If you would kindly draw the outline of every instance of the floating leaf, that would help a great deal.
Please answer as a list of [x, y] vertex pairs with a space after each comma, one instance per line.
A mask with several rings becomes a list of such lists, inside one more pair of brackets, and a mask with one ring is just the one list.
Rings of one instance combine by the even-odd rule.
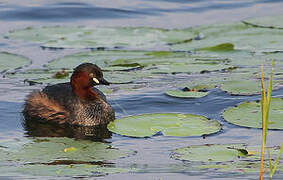
[[[235, 107], [227, 108], [223, 114], [224, 119], [229, 122], [236, 125], [247, 127], [257, 128], [261, 128], [262, 126], [260, 119], [261, 119], [261, 107], [260, 102], [254, 101], [250, 102], [245, 102]], [[272, 98], [271, 101], [270, 116], [269, 120], [270, 119], [268, 127], [270, 129], [283, 129], [282, 113], [283, 105], [283, 100], [279, 98]]]
[[206, 64], [190, 62], [184, 62], [180, 63], [173, 63], [163, 64], [156, 66], [156, 69], [153, 69], [149, 71], [152, 73], [206, 73], [214, 71], [218, 71], [228, 69], [232, 67], [232, 66], [227, 65], [223, 64]]
[[220, 88], [224, 91], [226, 91], [231, 94], [242, 95], [246, 95], [259, 94], [261, 91], [260, 86], [260, 82], [255, 80], [248, 80], [240, 79], [238, 80], [224, 81], [220, 86]]
[[213, 51], [233, 51], [234, 49], [234, 45], [231, 43], [224, 43], [222, 44], [221, 44], [214, 46], [209, 47], [201, 48], [198, 50]]
[[[87, 140], [76, 140], [68, 138], [38, 138], [34, 139], [28, 138], [33, 141], [28, 141], [22, 146], [15, 149], [8, 146], [4, 148], [0, 148], [0, 160], [1, 158], [0, 173], [3, 175], [17, 176], [26, 174], [38, 176], [69, 176], [104, 175], [110, 173], [128, 172], [128, 169], [120, 168], [116, 167], [115, 164], [107, 161], [127, 156], [134, 153], [131, 151], [123, 151], [116, 148], [112, 148], [109, 144], [99, 142], [95, 142]], [[12, 161], [13, 165], [9, 165]]]
[[202, 92], [194, 91], [190, 91], [174, 90], [168, 90], [167, 92], [166, 90], [166, 95], [168, 95], [173, 97], [188, 98], [198, 98], [206, 96], [209, 93], [207, 92]]
[[64, 68], [71, 69], [84, 62], [88, 62], [96, 64], [105, 70], [112, 71], [121, 71], [138, 70], [142, 68], [145, 72], [154, 73], [195, 73], [199, 73], [215, 71], [232, 68], [233, 66], [229, 65], [226, 59], [219, 59], [207, 57], [205, 58], [201, 58], [189, 56], [184, 52], [180, 52], [158, 51], [154, 52], [146, 51], [127, 51], [118, 50], [114, 51], [94, 51], [74, 54], [58, 59], [56, 59], [47, 64], [46, 67], [52, 69]]
[[0, 166], [0, 172], [2, 176], [17, 176], [17, 177], [29, 175], [36, 176], [47, 176], [58, 177], [63, 176], [67, 177], [82, 176], [101, 176], [114, 173], [122, 173], [132, 171], [134, 171], [124, 168], [115, 167], [115, 164], [107, 163], [103, 164], [102, 162], [96, 164], [94, 163], [85, 162], [83, 165], [84, 162], [79, 162], [83, 164], [76, 164], [77, 162], [73, 161], [73, 164], [61, 164], [57, 165], [49, 164], [26, 164], [22, 166], [8, 165], [10, 164], [6, 165], [5, 164]]
[[244, 144], [227, 144], [221, 145], [217, 144], [215, 145], [211, 145], [207, 144], [209, 145], [200, 145], [190, 146], [182, 148], [176, 149], [171, 157], [175, 159], [196, 162], [217, 162], [234, 161], [238, 159], [242, 154], [236, 149], [245, 149], [245, 148]]
[[56, 71], [49, 70], [45, 69], [31, 69], [24, 72], [20, 72], [10, 73], [7, 74], [6, 77], [23, 81], [30, 84], [30, 85], [46, 83], [47, 84], [54, 84], [58, 83], [69, 82], [70, 76], [71, 74], [69, 73], [68, 72], [66, 76], [55, 77]]
[[13, 70], [17, 68], [21, 68], [22, 67], [30, 64], [31, 62], [28, 58], [21, 56], [13, 54], [12, 54], [5, 52], [0, 52], [0, 73], [6, 71]]
[[45, 27], [35, 28], [31, 27], [26, 29], [11, 31], [5, 36], [12, 39], [19, 39], [26, 40], [34, 42], [44, 43], [44, 47], [83, 48], [92, 48], [105, 47], [112, 48], [117, 47], [140, 48], [144, 48], [155, 47], [159, 45], [173, 44], [182, 41], [182, 42], [186, 39], [191, 39], [195, 36], [193, 32], [189, 29], [180, 30], [176, 29], [169, 30], [165, 29], [156, 28], [140, 27], [103, 27], [89, 28], [81, 26], [77, 27], [72, 27], [55, 26], [51, 27]]
[[130, 170], [122, 168], [118, 168], [112, 165], [112, 166], [95, 165], [89, 164], [82, 164], [62, 165], [44, 165], [38, 164], [36, 165], [26, 165], [23, 167], [14, 169], [14, 172], [22, 174], [26, 174], [36, 176], [66, 176], [100, 176], [109, 174], [118, 173], [128, 172]]
[[64, 69], [62, 69], [62, 70], [53, 74], [52, 78], [58, 79], [62, 79], [70, 77], [69, 76], [69, 72], [68, 72]]
[[[20, 149], [16, 152], [10, 155], [7, 160], [11, 160], [20, 162], [25, 163], [25, 162], [34, 163], [50, 163], [59, 160], [86, 161], [86, 162], [107, 160], [118, 159], [116, 158], [127, 156], [129, 152], [111, 148], [108, 144], [97, 142], [93, 142], [85, 140], [75, 140], [67, 138], [45, 138], [44, 137], [45, 141], [36, 141], [33, 143], [27, 143]], [[45, 140], [48, 139], [48, 141]]]
[[[244, 144], [208, 144], [204, 145], [194, 145], [177, 149], [172, 152], [171, 158], [178, 160], [182, 160], [185, 164], [187, 160], [192, 167], [199, 169], [210, 169], [214, 171], [223, 171], [245, 173], [250, 173], [259, 172], [260, 160], [260, 152], [259, 154], [260, 147], [254, 146], [248, 146]], [[278, 147], [268, 148], [273, 156], [276, 156], [278, 152]], [[283, 169], [281, 165], [281, 167], [281, 172]], [[248, 153], [252, 151], [254, 153]], [[266, 166], [268, 166], [267, 163], [266, 161]]]
[[217, 45], [229, 42], [234, 45], [234, 49], [237, 50], [261, 51], [266, 50], [282, 50], [283, 44], [283, 31], [278, 29], [257, 28], [240, 23], [236, 23], [232, 24], [219, 24], [200, 26], [192, 29], [199, 33], [204, 35], [204, 38], [199, 40], [194, 40], [188, 43], [178, 44], [171, 46], [172, 50], [186, 50], [184, 51], [193, 50], [197, 50], [201, 48], [217, 46]]
[[170, 62], [174, 62], [174, 59], [170, 60], [169, 58], [181, 57], [183, 62], [187, 59], [185, 53], [183, 52], [155, 51], [157, 52], [143, 51], [132, 51], [116, 50], [114, 51], [95, 51], [79, 53], [71, 55], [66, 56], [58, 59], [53, 60], [46, 65], [49, 69], [63, 69], [61, 68], [72, 69], [83, 62], [87, 62], [91, 63], [96, 64], [103, 69], [110, 70], [115, 70], [115, 68], [118, 70], [124, 70], [131, 69], [139, 67], [148, 66], [154, 64], [162, 64]]
[[273, 28], [283, 29], [283, 17], [282, 15], [279, 15], [275, 16], [268, 16], [262, 17], [250, 18], [243, 21], [245, 23], [254, 26], [258, 27]]
[[154, 135], [160, 131], [164, 136], [202, 136], [200, 135], [215, 133], [221, 130], [221, 125], [215, 120], [209, 120], [202, 116], [187, 114], [173, 114], [167, 113], [169, 114], [146, 114], [133, 116], [129, 116], [124, 118], [118, 119], [108, 125], [108, 129], [113, 132], [122, 135], [136, 137], [148, 137]]
[[[217, 171], [220, 172], [235, 173], [247, 174], [248, 173], [259, 174], [260, 164], [260, 162], [258, 161], [239, 161], [237, 162], [232, 162], [234, 163], [229, 162], [225, 162], [218, 164], [214, 163], [202, 165], [195, 165], [194, 167], [198, 169], [204, 169], [207, 171], [208, 169], [213, 171], [213, 172]], [[283, 171], [283, 167], [281, 164], [278, 168], [278, 171]], [[264, 163], [264, 167], [268, 167], [269, 166], [267, 161], [265, 162]]]

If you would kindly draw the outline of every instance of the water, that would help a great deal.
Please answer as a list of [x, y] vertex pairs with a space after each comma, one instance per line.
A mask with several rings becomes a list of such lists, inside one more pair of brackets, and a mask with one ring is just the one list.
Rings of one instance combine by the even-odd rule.
[[[55, 25], [118, 26], [143, 26], [173, 28], [183, 28], [203, 24], [232, 22], [250, 17], [281, 14], [283, 7], [283, 1], [275, 0], [266, 1], [262, 0], [242, 0], [238, 1], [226, 0], [192, 0], [188, 1], [182, 0], [148, 0], [140, 1], [134, 0], [130, 1], [122, 0], [117, 1], [109, 0], [62, 1], [48, 0], [36, 1], [32, 0], [24, 1], [19, 0], [9, 1], [1, 0], [0, 5], [0, 33], [4, 34], [10, 30], [32, 26]], [[117, 117], [121, 117], [134, 114], [168, 112], [177, 113], [190, 113], [202, 115], [212, 119], [217, 119], [223, 126], [223, 130], [217, 134], [209, 136], [204, 139], [199, 137], [188, 138], [166, 137], [159, 135], [149, 138], [129, 138], [113, 134], [107, 141], [117, 148], [137, 151], [136, 155], [114, 161], [117, 166], [141, 168], [144, 172], [136, 173], [120, 173], [94, 178], [101, 179], [198, 179], [257, 179], [257, 174], [229, 174], [206, 171], [186, 171], [187, 164], [170, 158], [171, 151], [177, 148], [195, 144], [228, 143], [246, 143], [252, 145], [260, 144], [261, 131], [257, 129], [241, 128], [225, 122], [221, 116], [222, 111], [229, 106], [233, 106], [243, 101], [250, 100], [258, 100], [260, 96], [231, 96], [217, 89], [212, 90], [207, 97], [198, 99], [181, 99], [168, 97], [163, 94], [164, 89], [148, 89], [143, 93], [109, 96], [110, 102], [116, 111]], [[33, 90], [42, 88], [42, 86], [29, 86], [21, 82], [0, 78], [0, 136], [5, 137], [11, 136], [20, 137], [27, 133], [22, 126], [21, 110], [26, 95]], [[30, 58], [33, 62], [28, 68], [37, 68], [53, 59], [84, 50], [75, 50], [69, 49], [57, 50], [43, 49], [34, 44], [27, 42], [20, 42], [0, 38], [0, 50], [24, 55]], [[269, 136], [272, 141], [270, 145], [277, 145], [281, 144], [282, 131], [270, 131]], [[283, 89], [273, 92], [276, 97], [283, 97]], [[282, 176], [275, 175], [274, 179], [281, 179]], [[3, 179], [9, 178], [13, 179], [13, 177], [4, 177]], [[22, 178], [32, 178], [28, 176]]]

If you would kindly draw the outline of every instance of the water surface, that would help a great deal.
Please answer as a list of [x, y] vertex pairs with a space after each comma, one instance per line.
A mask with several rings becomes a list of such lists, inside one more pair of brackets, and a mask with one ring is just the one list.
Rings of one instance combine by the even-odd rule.
[[[122, 0], [117, 1], [109, 0], [102, 1], [94, 0], [77, 1], [65, 0], [59, 2], [54, 0], [32, 1], [34, 0], [23, 1], [19, 0], [9, 1], [3, 0], [0, 4], [0, 33], [3, 34], [10, 30], [32, 26], [61, 25], [113, 26], [144, 26], [170, 28], [183, 28], [198, 25], [214, 23], [223, 23], [240, 20], [250, 17], [281, 14], [283, 7], [283, 1], [275, 0], [266, 1], [258, 0], [235, 1], [231, 0], [189, 0], [146, 0], [142, 1], [134, 0], [130, 1]], [[207, 97], [196, 99], [182, 99], [169, 97], [164, 95], [165, 88], [148, 88], [144, 93], [131, 93], [124, 95], [113, 95], [108, 97], [116, 112], [117, 117], [146, 113], [189, 113], [203, 115], [212, 119], [216, 119], [223, 124], [223, 130], [215, 135], [209, 136], [204, 139], [200, 137], [187, 138], [171, 137], [165, 137], [160, 134], [150, 138], [131, 138], [113, 134], [107, 141], [117, 148], [137, 151], [137, 155], [115, 161], [113, 162], [122, 167], [134, 167], [143, 170], [138, 173], [120, 173], [94, 178], [117, 179], [244, 179], [257, 179], [257, 174], [230, 174], [210, 172], [186, 171], [186, 163], [169, 158], [171, 151], [177, 148], [195, 144], [218, 143], [246, 143], [252, 145], [260, 144], [261, 131], [257, 129], [243, 128], [232, 125], [224, 121], [221, 115], [224, 109], [247, 100], [259, 100], [260, 96], [232, 96], [217, 89], [212, 90]], [[33, 90], [41, 88], [45, 85], [30, 86], [21, 82], [0, 77], [0, 137], [4, 138], [10, 136], [17, 138], [27, 134], [22, 125], [22, 118], [21, 111], [25, 96]], [[0, 41], [0, 50], [20, 54], [26, 56], [32, 60], [32, 65], [26, 68], [38, 68], [53, 59], [84, 50], [67, 49], [59, 50], [42, 49], [38, 45], [27, 42], [21, 42], [5, 39], [1, 36]], [[270, 131], [269, 134], [272, 141], [270, 145], [279, 145], [282, 141], [279, 137], [283, 136], [283, 131]], [[283, 97], [283, 89], [273, 92], [276, 97]], [[274, 179], [282, 179], [282, 175], [274, 176]], [[37, 179], [42, 179], [42, 177], [33, 177]], [[14, 177], [3, 177], [3, 179], [8, 178]]]

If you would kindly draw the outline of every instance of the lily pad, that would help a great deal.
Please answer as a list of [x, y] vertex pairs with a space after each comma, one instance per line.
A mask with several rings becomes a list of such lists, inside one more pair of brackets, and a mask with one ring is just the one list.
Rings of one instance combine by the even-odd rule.
[[[94, 142], [86, 140], [76, 140], [68, 138], [36, 138], [29, 142], [28, 142], [21, 147], [16, 149], [4, 148], [0, 148], [1, 162], [7, 164], [5, 170], [0, 168], [0, 172], [4, 173], [28, 174], [44, 176], [63, 176], [86, 175], [98, 175], [110, 173], [126, 172], [130, 170], [120, 168], [116, 168], [114, 164], [108, 161], [135, 154], [131, 151], [121, 150], [112, 147], [108, 144], [99, 142]], [[11, 162], [13, 162], [13, 166], [7, 165]]]
[[247, 95], [258, 94], [261, 92], [260, 81], [254, 80], [246, 80], [242, 79], [241, 81], [240, 79], [238, 80], [224, 81], [220, 86], [220, 87], [222, 90], [227, 92], [233, 95]]
[[259, 27], [272, 28], [283, 29], [283, 15], [279, 15], [275, 16], [268, 16], [262, 17], [250, 18], [242, 21], [245, 23], [254, 26]]
[[[219, 171], [239, 172], [244, 173], [251, 173], [259, 171], [260, 161], [260, 146], [248, 146], [244, 144], [206, 144], [204, 145], [194, 145], [177, 149], [172, 152], [171, 158], [184, 161], [185, 164], [187, 160], [194, 168], [201, 169], [209, 169]], [[271, 157], [275, 157], [278, 153], [279, 150], [278, 147], [268, 147], [271, 154]], [[264, 163], [268, 166], [267, 162]], [[282, 167], [278, 169], [282, 169]]]
[[261, 51], [264, 50], [282, 50], [283, 44], [283, 31], [278, 29], [274, 29], [253, 27], [242, 23], [236, 23], [232, 24], [221, 24], [205, 26], [200, 26], [192, 29], [199, 33], [204, 35], [204, 38], [197, 40], [193, 40], [190, 42], [181, 44], [177, 44], [170, 47], [174, 50], [186, 50], [184, 51], [193, 50], [198, 50], [202, 48], [215, 46], [216, 47], [221, 44], [226, 43], [233, 44], [235, 50]]
[[219, 45], [209, 47], [201, 48], [198, 50], [213, 51], [233, 51], [234, 49], [234, 45], [231, 43], [224, 43], [222, 44], [217, 44]]
[[41, 27], [37, 28], [31, 27], [24, 29], [12, 31], [5, 35], [8, 38], [15, 39], [19, 39], [26, 40], [34, 42], [43, 43], [45, 47], [82, 48], [92, 48], [105, 47], [112, 48], [117, 47], [140, 48], [146, 48], [155, 47], [159, 45], [173, 44], [181, 41], [182, 42], [187, 39], [191, 39], [196, 35], [189, 29], [182, 30], [174, 29], [170, 30], [166, 29], [155, 28], [139, 27], [103, 27], [89, 28], [81, 26], [73, 27], [54, 26], [52, 27]]
[[[206, 172], [208, 169], [213, 171], [213, 172], [217, 171], [219, 172], [223, 172], [234, 173], [232, 172], [245, 174], [249, 173], [253, 173], [259, 174], [260, 170], [260, 161], [240, 161], [236, 163], [226, 162], [224, 162], [220, 164], [197, 165], [193, 166], [198, 169], [205, 169]], [[282, 174], [283, 169], [283, 165], [280, 163], [279, 163], [276, 169], [276, 172], [281, 172]], [[264, 163], [264, 167], [269, 167], [269, 164], [266, 160]]]
[[28, 65], [32, 62], [27, 58], [19, 55], [12, 54], [5, 52], [0, 52], [0, 73], [6, 71], [8, 71], [23, 67], [24, 66]]
[[[35, 139], [33, 143], [28, 143], [23, 146], [18, 152], [16, 152], [9, 157], [10, 160], [29, 163], [49, 163], [60, 160], [87, 161], [85, 162], [98, 161], [111, 160], [127, 156], [129, 152], [111, 148], [111, 146], [107, 144], [98, 142], [94, 142], [83, 140], [78, 141], [68, 138], [38, 138], [39, 140]], [[73, 151], [63, 151], [67, 148], [76, 149]]]
[[194, 58], [193, 56], [189, 56], [184, 52], [155, 51], [152, 52], [148, 51], [125, 51], [118, 50], [114, 51], [95, 51], [80, 53], [68, 56], [58, 59], [56, 59], [47, 64], [46, 67], [50, 69], [63, 69], [61, 68], [71, 69], [76, 66], [84, 62], [88, 62], [96, 64], [105, 70], [112, 71], [121, 71], [138, 70], [144, 68], [143, 70], [150, 73], [196, 73], [203, 72], [218, 71], [224, 69], [228, 69], [233, 67], [226, 60], [206, 57], [207, 58]]
[[175, 90], [168, 90], [167, 92], [166, 90], [166, 95], [172, 96], [173, 97], [188, 98], [198, 98], [206, 96], [209, 93], [207, 92], [191, 91]]
[[218, 71], [228, 69], [233, 67], [233, 66], [222, 64], [209, 64], [197, 63], [188, 61], [188, 62], [175, 63], [161, 64], [150, 70], [151, 73], [173, 73], [206, 73], [214, 71]]
[[164, 136], [200, 136], [215, 133], [221, 130], [221, 124], [214, 120], [209, 120], [205, 117], [196, 115], [188, 114], [173, 114], [167, 113], [169, 114], [145, 114], [133, 116], [129, 116], [124, 118], [118, 119], [108, 125], [108, 129], [113, 132], [122, 135], [134, 137], [148, 137], [154, 135], [160, 131]]
[[79, 53], [71, 55], [66, 56], [58, 59], [53, 60], [46, 65], [47, 68], [52, 69], [63, 69], [61, 68], [71, 69], [84, 62], [89, 62], [97, 65], [103, 69], [110, 70], [124, 70], [129, 69], [146, 66], [154, 64], [160, 64], [164, 63], [173, 62], [173, 61], [167, 58], [180, 57], [185, 58], [186, 54], [183, 52], [155, 51], [157, 52], [143, 51], [132, 51], [116, 50], [114, 51], [95, 51]]
[[238, 159], [242, 156], [246, 156], [237, 149], [245, 149], [246, 147], [242, 144], [230, 144], [218, 145], [220, 144], [213, 145], [207, 144], [209, 145], [197, 145], [176, 149], [173, 153], [171, 157], [175, 159], [182, 160], [184, 160], [194, 162], [219, 162], [230, 161], [234, 161]]
[[128, 172], [130, 170], [122, 168], [118, 168], [113, 165], [112, 166], [85, 164], [81, 164], [61, 165], [42, 165], [38, 164], [40, 165], [25, 165], [24, 167], [18, 168], [15, 169], [14, 172], [23, 174], [27, 174], [35, 176], [87, 176], [101, 176], [109, 174], [118, 173]]
[[69, 82], [71, 74], [69, 73], [64, 76], [60, 76], [60, 78], [59, 79], [57, 75], [58, 73], [59, 72], [46, 69], [31, 69], [24, 72], [15, 72], [6, 74], [6, 77], [13, 79], [17, 79], [18, 80], [23, 81], [30, 84], [30, 85], [39, 84], [44, 84], [42, 83], [49, 84], [54, 84], [58, 83]]
[[[261, 119], [261, 103], [257, 101], [254, 101], [250, 102], [245, 102], [235, 107], [227, 108], [223, 114], [224, 119], [229, 122], [233, 124], [245, 127], [260, 128], [262, 128]], [[283, 100], [279, 98], [272, 98], [271, 100], [271, 104], [269, 116], [269, 123], [268, 128], [271, 129], [275, 129], [282, 130], [283, 128], [282, 113], [283, 113], [282, 108], [283, 110]]]

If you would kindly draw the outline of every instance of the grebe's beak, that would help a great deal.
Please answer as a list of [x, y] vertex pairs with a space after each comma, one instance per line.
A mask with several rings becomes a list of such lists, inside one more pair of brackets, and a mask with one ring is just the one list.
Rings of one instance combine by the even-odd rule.
[[106, 80], [103, 78], [102, 77], [99, 81], [98, 79], [94, 77], [93, 80], [96, 84], [100, 84], [109, 85], [111, 84]]
[[106, 80], [103, 78], [100, 79], [100, 84], [109, 85], [111, 84]]

